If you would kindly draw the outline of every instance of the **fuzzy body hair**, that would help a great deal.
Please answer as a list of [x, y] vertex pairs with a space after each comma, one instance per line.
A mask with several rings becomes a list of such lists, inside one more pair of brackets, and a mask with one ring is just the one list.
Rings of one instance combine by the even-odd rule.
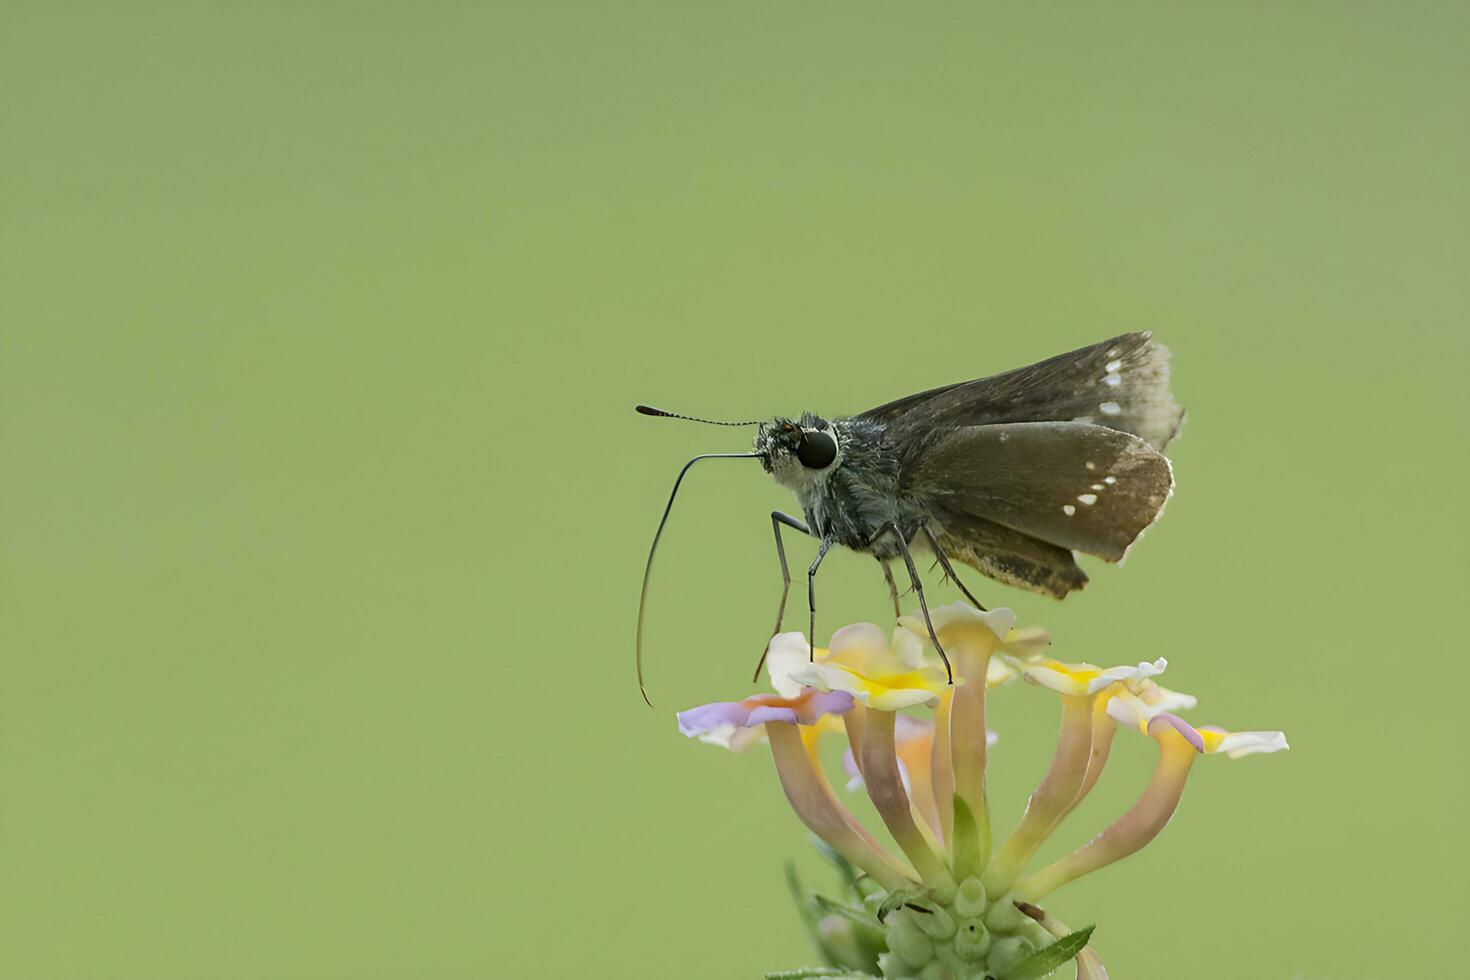
[[756, 441], [756, 450], [764, 453], [768, 471], [782, 485], [793, 491], [809, 527], [819, 537], [858, 552], [870, 554], [884, 561], [899, 558], [900, 550], [890, 534], [873, 541], [878, 532], [891, 522], [897, 524], [906, 541], [911, 541], [927, 515], [925, 507], [900, 490], [898, 454], [886, 445], [883, 424], [859, 418], [840, 418], [830, 422], [808, 412], [800, 420], [803, 429], [820, 428], [831, 432], [838, 441], [839, 456], [832, 465], [822, 470], [807, 469], [795, 457], [768, 438], [764, 429]]

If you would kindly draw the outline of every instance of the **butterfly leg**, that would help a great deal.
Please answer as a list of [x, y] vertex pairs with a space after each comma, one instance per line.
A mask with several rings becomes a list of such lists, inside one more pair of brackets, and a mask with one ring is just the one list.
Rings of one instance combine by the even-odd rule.
[[953, 673], [948, 657], [939, 641], [930, 616], [921, 580], [904, 536], [896, 523], [891, 522], [881, 528], [870, 538], [868, 543], [870, 548], [883, 534], [891, 533], [897, 542], [914, 590], [917, 595], [921, 609], [931, 640], [945, 665], [949, 683], [953, 685]]
[[[807, 535], [812, 533], [805, 523], [782, 512], [776, 511], [771, 514], [773, 531], [783, 584], [772, 634], [772, 638], [780, 633], [791, 581], [781, 531], [783, 525]], [[756, 666], [752, 682], [758, 681], [769, 647], [768, 643]]]
[[820, 544], [818, 554], [808, 569], [809, 623], [809, 643], [810, 657], [814, 662], [815, 650], [814, 644], [815, 638], [815, 611], [814, 578], [825, 556], [833, 543], [831, 539], [823, 539]]
[[983, 612], [988, 610], [968, 589], [958, 577], [946, 554], [941, 547], [936, 536], [926, 524], [921, 524], [920, 528], [927, 539], [934, 554], [948, 579], [953, 582], [972, 604], [979, 610]]
[[884, 574], [885, 580], [888, 587], [896, 619], [902, 615], [899, 597], [896, 584], [891, 569], [886, 561], [878, 559]]

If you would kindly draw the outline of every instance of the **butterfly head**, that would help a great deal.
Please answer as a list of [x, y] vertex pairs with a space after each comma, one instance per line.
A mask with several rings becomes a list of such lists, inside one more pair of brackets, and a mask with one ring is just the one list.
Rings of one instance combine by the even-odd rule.
[[830, 470], [840, 457], [840, 444], [835, 427], [827, 420], [809, 413], [796, 420], [778, 418], [761, 424], [755, 442], [755, 451], [759, 453], [764, 468], [782, 484], [794, 489], [808, 484], [817, 476]]

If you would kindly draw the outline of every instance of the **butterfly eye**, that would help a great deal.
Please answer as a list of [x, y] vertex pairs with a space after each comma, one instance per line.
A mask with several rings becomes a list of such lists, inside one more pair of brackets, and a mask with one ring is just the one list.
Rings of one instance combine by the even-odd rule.
[[818, 431], [804, 431], [796, 451], [797, 458], [803, 466], [809, 469], [823, 469], [832, 464], [837, 455], [837, 444], [835, 439], [827, 433]]

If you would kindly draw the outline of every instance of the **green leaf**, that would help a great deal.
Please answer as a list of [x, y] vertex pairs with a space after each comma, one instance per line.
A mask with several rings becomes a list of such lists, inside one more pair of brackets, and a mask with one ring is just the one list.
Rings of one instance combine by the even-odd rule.
[[844, 917], [858, 925], [871, 929], [877, 929], [881, 931], [880, 921], [864, 909], [843, 904], [819, 894], [814, 894], [810, 897], [814, 905], [823, 913], [834, 914]]
[[979, 830], [972, 812], [964, 800], [956, 794], [953, 798], [954, 811], [953, 828], [953, 860], [955, 877], [961, 880], [979, 873], [981, 862], [981, 846]]
[[866, 978], [866, 980], [878, 980], [869, 974], [849, 971], [838, 968], [819, 967], [821, 968], [800, 968], [793, 970], [768, 972], [764, 974], [765, 980], [802, 980], [806, 978], [833, 977], [844, 978]]
[[888, 894], [878, 908], [876, 914], [878, 923], [882, 923], [891, 912], [909, 903], [923, 898], [923, 893], [917, 890], [903, 889], [896, 889]]
[[1086, 946], [1095, 927], [1089, 926], [1084, 929], [1070, 934], [1037, 951], [1015, 964], [1012, 968], [1001, 975], [1000, 980], [1039, 980], [1075, 958]]
[[827, 965], [835, 966], [839, 961], [822, 936], [813, 910], [816, 905], [815, 897], [808, 898], [802, 887], [794, 862], [788, 860], [785, 865], [786, 882], [790, 893], [797, 907], [800, 918], [812, 944], [822, 956]]
[[854, 866], [832, 848], [827, 842], [812, 834], [810, 839], [813, 846], [823, 858], [833, 865], [842, 877], [845, 886], [851, 888], [856, 880], [858, 873]]

